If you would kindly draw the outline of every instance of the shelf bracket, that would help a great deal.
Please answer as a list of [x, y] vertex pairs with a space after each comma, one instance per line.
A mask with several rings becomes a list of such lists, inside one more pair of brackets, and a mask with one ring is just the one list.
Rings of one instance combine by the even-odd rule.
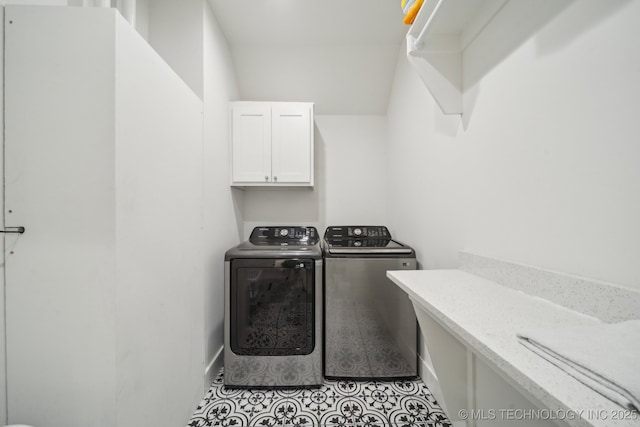
[[435, 0], [424, 3], [406, 37], [408, 61], [414, 68], [443, 112], [447, 114], [463, 114], [463, 108], [463, 51], [492, 20], [509, 0]]

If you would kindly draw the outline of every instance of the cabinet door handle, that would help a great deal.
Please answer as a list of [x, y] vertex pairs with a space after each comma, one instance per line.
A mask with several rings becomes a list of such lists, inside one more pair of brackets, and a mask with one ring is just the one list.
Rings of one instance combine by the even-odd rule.
[[265, 176], [265, 181], [269, 182], [267, 181], [269, 181], [269, 177], [267, 176]]
[[21, 226], [17, 226], [13, 227], [7, 226], [4, 230], [0, 230], [0, 233], [10, 233], [23, 234], [25, 231], [25, 227]]
[[277, 182], [277, 176], [274, 176], [274, 182]]

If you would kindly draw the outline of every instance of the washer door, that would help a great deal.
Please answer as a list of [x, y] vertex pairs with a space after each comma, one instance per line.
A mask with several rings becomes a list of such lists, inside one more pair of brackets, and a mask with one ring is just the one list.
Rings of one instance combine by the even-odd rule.
[[235, 354], [261, 356], [303, 355], [309, 354], [315, 349], [314, 321], [314, 270], [315, 262], [311, 259], [236, 259], [231, 261], [230, 304], [230, 341], [231, 349]]

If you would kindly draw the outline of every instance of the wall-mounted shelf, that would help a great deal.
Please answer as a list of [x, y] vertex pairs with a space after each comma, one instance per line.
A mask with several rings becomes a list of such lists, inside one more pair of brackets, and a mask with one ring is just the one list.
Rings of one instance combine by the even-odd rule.
[[509, 0], [426, 0], [407, 34], [407, 60], [412, 64], [442, 110], [446, 114], [462, 114], [463, 73], [462, 68], [462, 52], [489, 23]]

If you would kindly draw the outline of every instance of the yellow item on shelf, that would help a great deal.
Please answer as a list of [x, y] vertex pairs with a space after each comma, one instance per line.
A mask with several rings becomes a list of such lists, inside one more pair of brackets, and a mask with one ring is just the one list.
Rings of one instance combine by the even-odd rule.
[[418, 0], [406, 0], [406, 1], [403, 7], [403, 14], [406, 15], [416, 2]]
[[403, 23], [409, 25], [413, 24], [414, 21], [424, 1], [425, 0], [417, 0], [406, 15], [405, 16], [403, 20]]

